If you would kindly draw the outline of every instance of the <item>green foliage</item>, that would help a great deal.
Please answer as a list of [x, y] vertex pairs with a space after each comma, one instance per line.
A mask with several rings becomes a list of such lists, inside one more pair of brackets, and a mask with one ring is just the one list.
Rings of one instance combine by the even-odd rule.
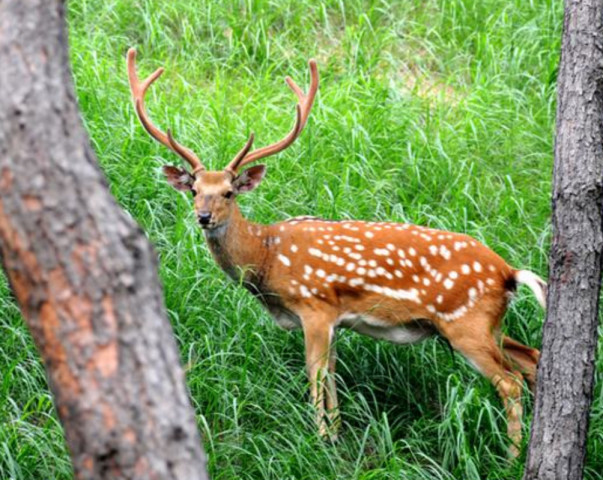
[[[306, 86], [308, 57], [317, 58], [321, 74], [321, 89], [308, 126], [295, 147], [267, 161], [269, 172], [260, 189], [240, 201], [245, 212], [256, 221], [270, 222], [296, 215], [407, 221], [471, 234], [494, 249], [510, 263], [546, 275], [556, 78], [562, 20], [561, 3], [548, 0], [228, 0], [223, 2], [179, 0], [75, 0], [69, 3], [71, 55], [79, 102], [98, 157], [118, 202], [137, 219], [158, 249], [167, 305], [187, 370], [187, 379], [214, 479], [512, 479], [521, 477], [521, 462], [506, 461], [506, 429], [502, 407], [492, 386], [460, 358], [434, 339], [413, 347], [400, 347], [345, 332], [338, 334], [339, 377], [344, 427], [338, 444], [325, 444], [316, 436], [306, 395], [302, 334], [282, 332], [244, 290], [229, 282], [213, 262], [192, 217], [191, 199], [175, 192], [161, 179], [158, 166], [179, 160], [146, 136], [132, 110], [125, 72], [125, 52], [130, 45], [139, 48], [139, 70], [146, 75], [162, 64], [167, 70], [149, 94], [148, 106], [156, 124], [172, 127], [181, 142], [194, 148], [210, 167], [221, 168], [243, 144], [250, 131], [255, 131], [258, 147], [281, 137], [292, 125], [294, 99], [281, 78], [287, 74]], [[0, 284], [0, 373], [0, 478], [71, 478], [67, 453], [40, 362], [5, 283]], [[520, 341], [539, 347], [543, 314], [531, 296], [521, 291], [506, 318], [506, 330]], [[585, 479], [598, 479], [603, 468], [603, 397], [599, 362]], [[532, 399], [526, 397], [528, 425]]]

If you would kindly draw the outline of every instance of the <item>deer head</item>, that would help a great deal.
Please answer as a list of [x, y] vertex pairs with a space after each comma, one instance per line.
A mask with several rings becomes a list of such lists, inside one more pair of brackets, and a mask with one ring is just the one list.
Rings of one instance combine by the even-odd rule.
[[173, 137], [169, 128], [165, 134], [152, 123], [145, 109], [144, 98], [146, 91], [163, 72], [163, 68], [158, 69], [144, 80], [140, 82], [136, 70], [136, 49], [130, 48], [127, 55], [127, 64], [129, 81], [136, 112], [143, 126], [151, 136], [177, 154], [189, 164], [190, 170], [174, 166], [164, 166], [163, 171], [168, 182], [178, 191], [190, 191], [194, 198], [194, 206], [197, 218], [202, 228], [213, 229], [225, 224], [230, 219], [237, 196], [255, 189], [264, 177], [266, 169], [265, 165], [256, 165], [243, 170], [243, 167], [264, 158], [280, 152], [292, 144], [300, 134], [308, 119], [319, 84], [317, 65], [313, 59], [309, 61], [311, 80], [308, 94], [304, 93], [290, 77], [286, 77], [286, 82], [298, 98], [295, 123], [291, 131], [281, 140], [271, 145], [250, 152], [254, 139], [253, 132], [245, 145], [225, 168], [219, 171], [210, 171], [205, 168], [199, 158], [193, 151], [177, 142]]

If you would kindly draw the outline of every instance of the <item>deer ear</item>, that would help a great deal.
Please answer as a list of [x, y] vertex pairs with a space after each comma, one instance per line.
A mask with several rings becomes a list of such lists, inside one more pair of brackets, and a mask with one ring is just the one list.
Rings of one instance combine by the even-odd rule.
[[245, 170], [238, 176], [237, 176], [233, 182], [233, 186], [236, 193], [243, 193], [251, 191], [257, 187], [265, 175], [266, 169], [266, 165], [256, 165]]
[[194, 179], [190, 173], [184, 169], [173, 166], [163, 166], [162, 170], [167, 180], [176, 190], [183, 191], [190, 191], [194, 182]]

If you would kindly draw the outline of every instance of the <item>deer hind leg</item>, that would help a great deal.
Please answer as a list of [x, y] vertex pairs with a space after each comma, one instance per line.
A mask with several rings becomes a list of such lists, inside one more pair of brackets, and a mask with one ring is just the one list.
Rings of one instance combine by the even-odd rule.
[[540, 355], [538, 350], [525, 345], [505, 335], [503, 335], [501, 340], [504, 353], [519, 370], [525, 378], [531, 391], [535, 393], [537, 365]]
[[323, 437], [330, 437], [332, 433], [326, 420], [325, 397], [325, 386], [329, 388], [326, 400], [328, 406], [333, 406], [336, 398], [335, 385], [328, 384], [328, 375], [331, 345], [334, 331], [332, 317], [327, 314], [316, 312], [302, 316], [306, 356], [306, 367], [310, 385], [310, 393], [311, 401], [316, 410], [315, 418], [319, 433]]
[[[521, 422], [523, 411], [521, 400], [523, 378], [520, 372], [513, 371], [511, 364], [506, 360], [489, 330], [480, 335], [475, 335], [475, 328], [467, 330], [472, 334], [448, 337], [453, 347], [462, 354], [475, 368], [492, 382], [503, 402], [507, 419], [507, 430], [511, 443], [509, 450], [510, 456], [514, 459], [519, 453], [519, 448], [521, 441]], [[472, 322], [474, 326], [477, 319], [473, 318]]]

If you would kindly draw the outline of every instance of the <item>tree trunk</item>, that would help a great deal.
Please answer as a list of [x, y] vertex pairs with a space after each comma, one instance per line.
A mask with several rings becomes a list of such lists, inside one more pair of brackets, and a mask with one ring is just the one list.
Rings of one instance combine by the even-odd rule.
[[599, 0], [566, 0], [561, 59], [558, 80], [558, 97], [553, 194], [553, 241], [550, 257], [548, 312], [543, 334], [542, 355], [539, 364], [534, 416], [524, 480], [582, 479], [594, 375], [603, 238], [602, 229], [603, 131], [603, 2]]
[[205, 460], [179, 362], [179, 356], [163, 304], [154, 252], [139, 227], [121, 210], [110, 195], [79, 117], [70, 71], [63, 0], [0, 0], [0, 229], [0, 254], [10, 282], [43, 360], [72, 458], [77, 479], [205, 479]]

